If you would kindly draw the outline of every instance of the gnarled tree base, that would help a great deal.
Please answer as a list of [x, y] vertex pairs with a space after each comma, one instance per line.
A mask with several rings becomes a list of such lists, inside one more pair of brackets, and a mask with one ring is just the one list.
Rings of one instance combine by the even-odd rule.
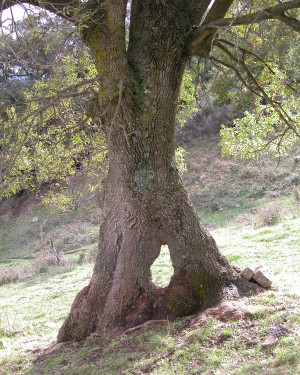
[[152, 289], [150, 294], [140, 290], [135, 299], [130, 305], [125, 308], [122, 314], [115, 321], [112, 316], [111, 321], [107, 319], [103, 313], [108, 293], [101, 293], [93, 286], [94, 280], [78, 294], [72, 306], [71, 312], [64, 324], [61, 328], [57, 340], [58, 342], [71, 341], [69, 340], [80, 341], [94, 332], [104, 337], [111, 338], [124, 332], [128, 329], [139, 325], [150, 320], [158, 320], [165, 319], [172, 320], [176, 318], [191, 315], [204, 310], [215, 305], [224, 299], [229, 299], [252, 295], [262, 290], [257, 284], [251, 283], [241, 278], [236, 274], [233, 279], [226, 284], [219, 284], [212, 288], [209, 281], [210, 288], [207, 294], [203, 291], [199, 289], [199, 284], [195, 278], [191, 273], [188, 266], [180, 277], [171, 281], [168, 287], [160, 288], [152, 284]]

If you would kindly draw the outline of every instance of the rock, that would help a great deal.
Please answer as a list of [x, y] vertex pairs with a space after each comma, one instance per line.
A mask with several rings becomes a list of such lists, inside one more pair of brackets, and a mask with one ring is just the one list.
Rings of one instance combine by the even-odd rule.
[[255, 340], [247, 340], [249, 341], [245, 342], [245, 345], [249, 347], [257, 345], [259, 343]]
[[248, 281], [251, 281], [249, 280], [253, 277], [254, 273], [250, 268], [247, 267], [245, 268], [241, 271], [240, 276]]
[[0, 340], [0, 349], [4, 349], [5, 348], [4, 344], [2, 340]]
[[203, 314], [199, 314], [196, 318], [192, 320], [190, 326], [196, 328], [201, 327], [205, 325], [206, 325], [208, 318], [205, 314], [204, 312]]
[[285, 305], [281, 305], [279, 306], [271, 307], [269, 310], [270, 313], [278, 312], [279, 311], [286, 310], [286, 309]]
[[238, 267], [233, 265], [232, 268], [239, 274], [240, 274], [242, 270], [240, 270], [242, 269]]
[[228, 302], [224, 302], [219, 305], [215, 307], [208, 309], [202, 313], [199, 314], [190, 320], [189, 327], [198, 328], [196, 327], [204, 326], [207, 322], [210, 316], [216, 319], [224, 322], [232, 320], [236, 320], [241, 319], [245, 317], [245, 311], [234, 306]]
[[259, 270], [255, 270], [254, 274], [252, 278], [259, 284], [264, 288], [267, 288], [271, 286], [272, 282]]
[[217, 338], [216, 343], [219, 344], [223, 343], [225, 341], [230, 339], [231, 337], [231, 335], [226, 333], [224, 333], [220, 334]]
[[294, 162], [296, 163], [300, 163], [300, 155], [294, 157]]
[[287, 329], [281, 326], [277, 326], [279, 327], [271, 327], [266, 330], [265, 331], [266, 334], [271, 335], [278, 337], [284, 336], [291, 332]]
[[268, 335], [265, 340], [262, 344], [263, 349], [264, 348], [272, 346], [278, 343], [279, 340], [277, 336], [272, 334], [270, 335]]

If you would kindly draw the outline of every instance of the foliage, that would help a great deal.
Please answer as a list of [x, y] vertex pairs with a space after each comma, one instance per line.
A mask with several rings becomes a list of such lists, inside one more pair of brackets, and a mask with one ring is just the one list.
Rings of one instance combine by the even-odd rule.
[[[84, 176], [93, 176], [93, 182], [89, 189], [96, 191], [107, 168], [105, 143], [100, 124], [95, 121], [90, 110], [97, 97], [97, 76], [92, 56], [78, 39], [84, 25], [82, 21], [75, 27], [65, 20], [52, 16], [43, 11], [30, 13], [23, 21], [2, 23], [5, 30], [0, 39], [1, 60], [5, 67], [2, 71], [1, 87], [2, 91], [1, 106], [0, 151], [2, 161], [0, 167], [1, 198], [10, 196], [25, 189], [38, 189], [46, 183], [54, 185], [55, 189], [45, 197], [45, 202], [65, 209], [74, 203], [78, 194], [65, 196], [66, 187], [59, 184], [67, 177], [78, 173], [80, 164], [81, 182], [85, 180]], [[273, 20], [259, 25], [253, 24], [228, 29], [220, 29], [215, 41], [209, 61], [192, 58], [183, 75], [177, 116], [180, 126], [200, 108], [206, 110], [214, 106], [228, 106], [234, 119], [233, 128], [224, 127], [222, 131], [223, 154], [257, 159], [261, 152], [282, 154], [299, 136], [299, 100], [296, 89], [300, 81], [299, 71], [299, 43], [295, 43], [297, 35]], [[261, 2], [253, 1], [250, 8], [248, 2], [236, 1], [227, 16], [237, 17], [241, 12], [253, 12], [261, 9]], [[176, 156], [182, 164], [182, 152], [177, 151]], [[264, 6], [271, 6], [277, 3], [270, 0]], [[63, 14], [67, 16], [70, 9], [66, 8]], [[297, 17], [297, 9], [290, 13]]]
[[175, 157], [178, 170], [180, 175], [182, 175], [187, 171], [187, 167], [185, 162], [186, 150], [181, 147], [177, 147], [175, 151]]
[[214, 51], [212, 58], [214, 66], [210, 73], [211, 75], [205, 90], [210, 93], [214, 105], [221, 106], [230, 104], [233, 113], [238, 113], [238, 118], [234, 120], [232, 128], [224, 127], [221, 133], [223, 152], [224, 156], [237, 155], [247, 159], [257, 159], [260, 153], [282, 154], [299, 139], [300, 133], [299, 108], [299, 60], [296, 56], [300, 53], [298, 40], [300, 36], [295, 32], [290, 32], [289, 28], [273, 21], [257, 25], [240, 26], [233, 29], [226, 41], [222, 32], [216, 42], [220, 48]]
[[[221, 132], [222, 140], [223, 155], [228, 157], [229, 155], [240, 156], [246, 159], [257, 158], [261, 153], [280, 154], [285, 153], [287, 149], [299, 139], [300, 129], [300, 123], [299, 108], [300, 102], [298, 97], [294, 95], [293, 91], [284, 84], [286, 78], [274, 65], [272, 68], [276, 74], [270, 74], [267, 68], [263, 69], [259, 77], [258, 81], [264, 89], [271, 101], [263, 105], [260, 97], [256, 98], [253, 104], [254, 108], [244, 112], [244, 117], [234, 121], [232, 128], [223, 127]], [[282, 97], [277, 105], [278, 97]]]
[[[91, 178], [96, 173], [101, 176], [101, 167], [106, 168], [105, 156], [106, 150], [103, 134], [98, 131], [99, 127], [87, 113], [95, 97], [97, 79], [95, 67], [89, 53], [73, 35], [73, 29], [69, 26], [65, 26], [65, 41], [60, 47], [59, 35], [54, 37], [53, 18], [44, 13], [42, 16], [26, 18], [23, 22], [19, 21], [20, 40], [25, 32], [27, 40], [35, 35], [39, 44], [41, 39], [45, 41], [37, 49], [44, 58], [44, 63], [37, 59], [35, 66], [31, 61], [30, 53], [26, 63], [33, 67], [34, 75], [26, 71], [25, 79], [30, 78], [30, 82], [25, 81], [23, 86], [19, 87], [22, 100], [14, 102], [8, 102], [2, 115], [1, 136], [0, 144], [1, 160], [0, 172], [1, 192], [0, 199], [15, 194], [24, 189], [38, 189], [45, 184], [53, 184], [57, 193], [60, 182], [80, 171], [82, 176], [81, 181], [89, 177], [90, 189], [95, 190], [99, 185], [99, 180]], [[45, 202], [58, 205], [63, 209], [77, 197], [78, 190], [71, 196], [57, 195], [55, 199], [53, 192], [45, 198]], [[41, 66], [46, 64], [49, 68], [46, 73], [41, 71]], [[10, 78], [18, 84], [19, 76]], [[47, 30], [47, 40], [42, 39]], [[28, 24], [35, 27], [27, 30]]]
[[194, 71], [187, 66], [184, 73], [182, 81], [181, 88], [179, 96], [179, 101], [177, 119], [181, 127], [183, 126], [187, 119], [192, 117], [194, 113], [198, 111], [198, 108], [196, 104], [195, 97], [195, 89], [196, 75]]
[[[43, 201], [53, 209], [65, 210], [73, 206], [83, 190], [98, 191], [101, 187], [101, 181], [107, 170], [107, 157], [105, 142], [100, 123], [94, 117], [93, 108], [97, 95], [97, 76], [95, 66], [89, 51], [78, 40], [78, 31], [67, 24], [50, 16], [45, 11], [37, 14], [31, 15], [16, 24], [17, 39], [8, 34], [1, 36], [2, 56], [6, 56], [7, 64], [13, 59], [7, 52], [18, 50], [24, 61], [16, 59], [9, 71], [9, 82], [3, 86], [11, 98], [15, 86], [19, 96], [2, 103], [2, 118], [0, 148], [2, 160], [0, 168], [0, 199], [11, 196], [25, 189], [31, 189], [41, 192], [41, 187], [48, 183], [53, 188], [43, 193]], [[194, 95], [194, 72], [186, 68], [181, 89], [178, 117], [181, 124], [196, 111]], [[175, 157], [181, 174], [185, 171], [184, 157], [186, 152], [181, 148], [177, 148]], [[71, 193], [64, 180], [78, 174], [77, 182], [83, 185]], [[24, 41], [30, 42], [36, 37], [35, 50], [25, 49]], [[60, 33], [56, 34], [56, 28], [61, 28]], [[20, 76], [25, 78], [20, 81]], [[47, 65], [47, 69], [41, 68]]]

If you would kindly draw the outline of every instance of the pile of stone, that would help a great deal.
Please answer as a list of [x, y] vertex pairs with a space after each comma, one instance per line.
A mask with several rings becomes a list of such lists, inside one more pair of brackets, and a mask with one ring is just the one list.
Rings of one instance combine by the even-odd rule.
[[272, 282], [266, 277], [262, 271], [258, 268], [253, 271], [250, 268], [246, 267], [240, 272], [240, 276], [248, 281], [254, 281], [256, 282], [264, 288], [268, 288], [271, 286]]

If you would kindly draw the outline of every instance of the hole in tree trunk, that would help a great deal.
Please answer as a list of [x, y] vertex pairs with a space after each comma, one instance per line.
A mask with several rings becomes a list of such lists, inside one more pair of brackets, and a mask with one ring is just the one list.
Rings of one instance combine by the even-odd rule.
[[152, 282], [156, 285], [160, 287], [165, 287], [169, 285], [171, 278], [174, 274], [174, 270], [170, 256], [170, 254], [169, 249], [167, 245], [163, 245], [165, 246], [161, 246], [160, 254], [159, 255], [153, 263], [151, 267], [152, 277]]

